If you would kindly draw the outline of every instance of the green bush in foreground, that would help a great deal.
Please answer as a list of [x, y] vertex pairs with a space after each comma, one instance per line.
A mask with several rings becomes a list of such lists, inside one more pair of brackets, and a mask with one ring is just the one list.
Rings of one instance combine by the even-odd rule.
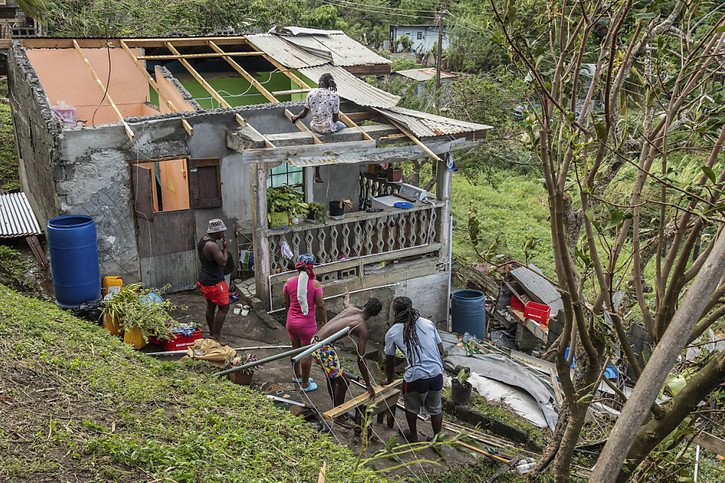
[[328, 481], [372, 481], [377, 479], [369, 468], [356, 470], [356, 456], [289, 413], [275, 408], [263, 395], [200, 372], [198, 364], [160, 361], [135, 351], [93, 324], [75, 318], [50, 303], [27, 298], [0, 284], [0, 397], [3, 409], [0, 421], [0, 480], [21, 481], [57, 480], [182, 481], [315, 481], [324, 461], [327, 466]]

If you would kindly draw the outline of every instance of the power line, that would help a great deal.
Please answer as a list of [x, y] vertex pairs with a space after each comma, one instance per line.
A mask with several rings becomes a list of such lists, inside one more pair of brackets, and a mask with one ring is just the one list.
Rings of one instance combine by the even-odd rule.
[[[370, 5], [370, 7], [376, 10], [404, 13], [410, 15], [410, 10], [394, 7], [390, 7], [383, 5]], [[335, 0], [338, 2], [347, 5], [354, 6], [358, 6], [359, 4], [352, 2], [348, 0]], [[416, 9], [415, 12], [422, 13], [429, 13], [434, 14], [439, 13], [435, 10], [422, 10]]]
[[[384, 15], [395, 15], [400, 17], [404, 17], [416, 19], [428, 19], [432, 20], [436, 17], [426, 16], [422, 16], [399, 13], [394, 13], [392, 12], [375, 10], [370, 8], [364, 8], [357, 5], [336, 3], [335, 1], [327, 0], [320, 0], [320, 2], [330, 5], [345, 9], [350, 9], [359, 11], [371, 14]], [[337, 0], [337, 2], [344, 1], [342, 0]]]

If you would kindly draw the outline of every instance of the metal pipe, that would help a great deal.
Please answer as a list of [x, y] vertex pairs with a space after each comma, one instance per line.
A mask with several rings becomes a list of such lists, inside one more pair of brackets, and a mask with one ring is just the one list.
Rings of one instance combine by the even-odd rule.
[[226, 375], [230, 373], [242, 370], [251, 368], [268, 362], [272, 362], [288, 356], [293, 356], [298, 354], [308, 349], [312, 345], [308, 345], [271, 356], [246, 364], [221, 371], [217, 373], [213, 374], [213, 376], [221, 376]]
[[[349, 294], [353, 294], [357, 293], [370, 291], [379, 289], [384, 288], [392, 287], [396, 286], [400, 284], [400, 282], [396, 282], [390, 284], [382, 285], [366, 288], [359, 289], [348, 292]], [[322, 299], [326, 301], [337, 298], [344, 296], [344, 292], [340, 294], [333, 295], [326, 297]], [[269, 311], [268, 310], [267, 314], [271, 314], [287, 310], [283, 308], [273, 310]]]
[[311, 353], [325, 345], [329, 344], [337, 340], [346, 335], [350, 332], [350, 327], [345, 327], [334, 334], [330, 336], [323, 340], [311, 345], [303, 351], [292, 358], [292, 363], [295, 364], [299, 362], [303, 359], [310, 355]]

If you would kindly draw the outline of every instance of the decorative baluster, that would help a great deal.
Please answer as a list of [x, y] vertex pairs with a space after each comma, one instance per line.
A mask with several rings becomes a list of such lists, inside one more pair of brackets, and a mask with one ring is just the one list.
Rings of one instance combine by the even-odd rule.
[[270, 261], [270, 273], [276, 273], [280, 271], [280, 267], [279, 260], [280, 256], [278, 251], [278, 247], [277, 236], [270, 236], [269, 239]]
[[437, 225], [436, 227], [437, 213], [436, 208], [432, 208], [430, 211], [430, 218], [429, 233], [428, 240], [429, 238], [429, 243], [433, 243], [437, 238]]
[[364, 243], [365, 250], [364, 255], [369, 255], [373, 253], [374, 246], [373, 244], [374, 226], [374, 222], [371, 218], [365, 221], [365, 228], [363, 236], [364, 236], [365, 244]]
[[319, 229], [310, 229], [305, 234], [305, 244], [306, 248], [305, 252], [313, 254], [315, 253], [314, 246], [315, 235]]
[[410, 233], [409, 238], [410, 246], [417, 246], [418, 236], [418, 223], [419, 211], [411, 213], [410, 222]]
[[302, 253], [304, 253], [301, 248], [300, 243], [301, 245], [302, 238], [300, 234], [300, 232], [294, 232], [292, 236], [290, 249], [291, 248], [293, 254], [296, 256]]
[[388, 226], [387, 235], [387, 251], [391, 251], [395, 250], [396, 238], [396, 234], [398, 226], [397, 219], [396, 221], [397, 216], [388, 216], [387, 221], [387, 228]]
[[349, 224], [345, 223], [342, 227], [342, 251], [345, 257], [345, 258], [349, 258], [351, 254], [350, 237], [351, 230]]
[[376, 226], [376, 235], [377, 241], [376, 245], [377, 251], [374, 253], [384, 253], [385, 243], [384, 239], [387, 222], [385, 218], [381, 217], [376, 219], [375, 228]]
[[317, 254], [316, 254], [321, 264], [322, 263], [328, 263], [330, 260], [326, 247], [326, 237], [327, 239], [326, 231], [326, 227], [322, 227], [319, 231], [318, 239], [319, 241], [319, 249]]
[[330, 245], [331, 249], [330, 254], [333, 262], [339, 259], [340, 254], [339, 231], [337, 225], [332, 225], [330, 229]]
[[421, 233], [420, 240], [420, 245], [424, 245], [429, 243], [428, 235], [429, 231], [428, 220], [428, 210], [422, 210], [418, 213], [420, 213], [420, 235]]
[[354, 252], [355, 250], [355, 255], [360, 256], [363, 254], [364, 242], [363, 229], [362, 225], [363, 221], [358, 221], [354, 223], [353, 232], [354, 237], [353, 248]]
[[408, 242], [408, 222], [409, 216], [415, 213], [405, 213], [400, 215], [399, 229], [398, 238], [398, 248], [405, 248], [409, 247]]

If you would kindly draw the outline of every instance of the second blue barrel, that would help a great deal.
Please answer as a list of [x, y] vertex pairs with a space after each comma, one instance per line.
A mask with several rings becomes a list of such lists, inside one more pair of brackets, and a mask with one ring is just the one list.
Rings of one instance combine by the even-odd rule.
[[481, 339], [486, 338], [485, 301], [484, 294], [480, 291], [467, 289], [455, 291], [452, 295], [452, 302], [451, 306], [452, 324], [453, 331], [462, 335], [467, 332]]
[[96, 224], [92, 217], [81, 215], [67, 215], [57, 217], [48, 221], [47, 232], [47, 238], [50, 251], [50, 259], [56, 302], [59, 306], [67, 308], [75, 308], [86, 302], [96, 301], [100, 298], [101, 290], [100, 272], [96, 234]]

